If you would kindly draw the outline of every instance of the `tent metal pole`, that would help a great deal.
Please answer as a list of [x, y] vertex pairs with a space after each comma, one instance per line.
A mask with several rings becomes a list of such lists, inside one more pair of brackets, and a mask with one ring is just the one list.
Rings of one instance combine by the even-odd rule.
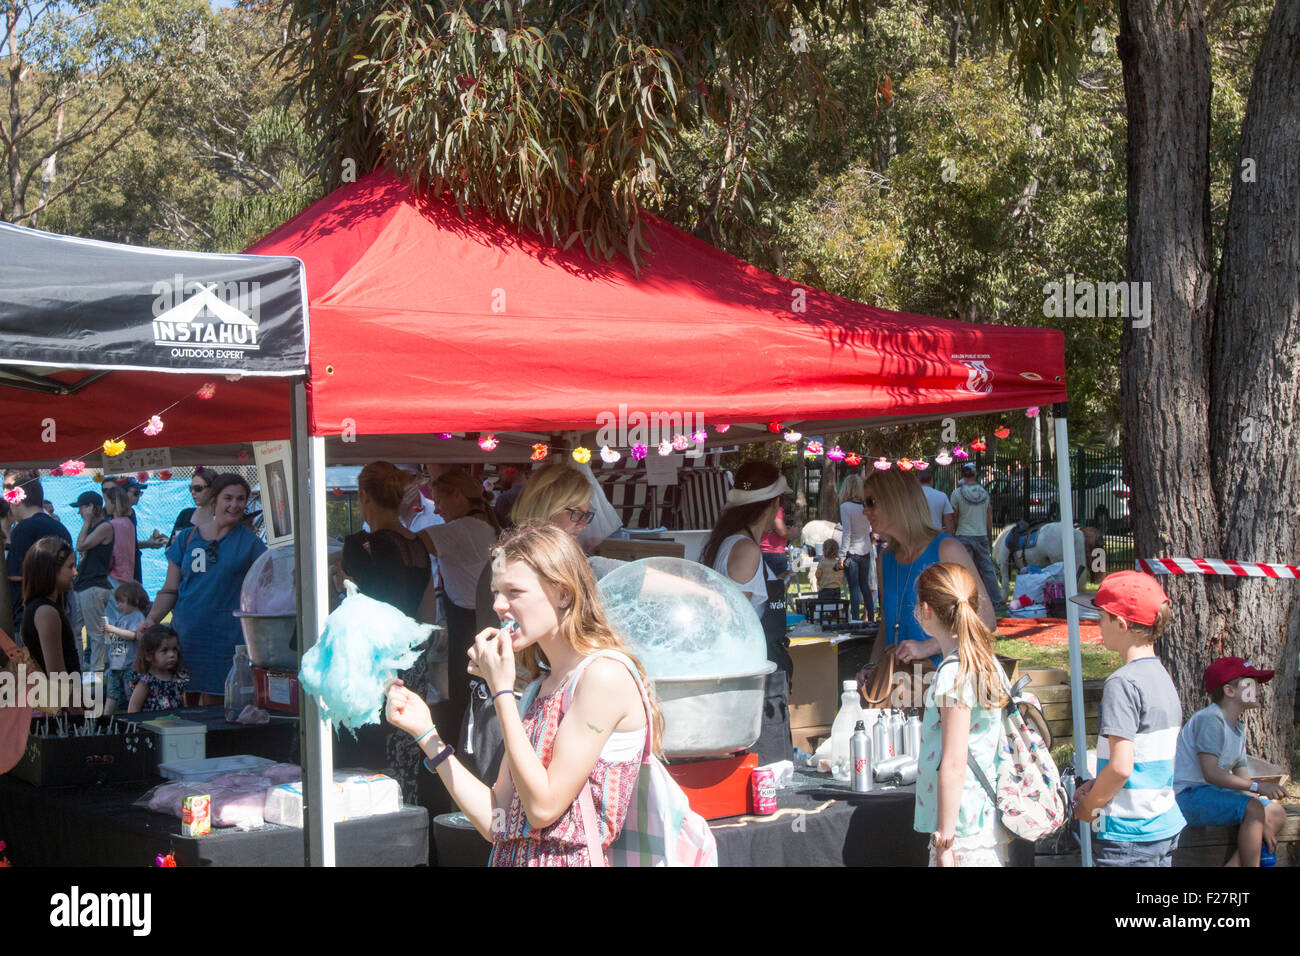
[[[1062, 402], [1053, 407], [1060, 508], [1060, 518], [1067, 621], [1069, 641], [1069, 669], [1071, 692], [1071, 704], [1076, 773], [1081, 776], [1087, 773], [1087, 751], [1080, 636], [1079, 631], [1079, 606], [1069, 599], [1079, 593], [1075, 570], [1079, 565], [1075, 553], [1073, 504], [1068, 437], [1068, 403]], [[1083, 866], [1091, 868], [1090, 824], [1080, 822], [1078, 834]]]
[[[295, 570], [299, 617], [298, 628], [300, 657], [316, 643], [322, 631], [328, 607], [325, 502], [325, 461], [324, 438], [309, 438], [305, 379], [294, 379], [291, 409], [291, 447], [294, 477], [294, 501], [296, 505]], [[329, 724], [321, 717], [316, 699], [304, 694], [300, 696], [300, 752], [302, 756], [304, 788], [304, 851], [306, 866], [331, 867], [335, 865], [334, 827], [324, 819], [325, 783], [333, 778], [332, 736]]]

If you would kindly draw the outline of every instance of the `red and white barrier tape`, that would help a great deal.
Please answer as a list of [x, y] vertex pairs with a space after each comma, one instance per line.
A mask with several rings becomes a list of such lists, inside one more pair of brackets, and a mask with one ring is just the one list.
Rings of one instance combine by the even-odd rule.
[[1156, 558], [1136, 560], [1137, 570], [1155, 575], [1170, 574], [1194, 574], [1278, 578], [1300, 578], [1300, 567], [1292, 565], [1233, 561], [1215, 558]]

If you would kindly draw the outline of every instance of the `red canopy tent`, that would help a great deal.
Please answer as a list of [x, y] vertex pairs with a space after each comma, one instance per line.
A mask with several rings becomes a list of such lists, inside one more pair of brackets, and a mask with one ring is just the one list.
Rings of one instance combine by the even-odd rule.
[[1063, 332], [1033, 328], [978, 325], [887, 311], [808, 288], [753, 267], [652, 216], [644, 226], [652, 253], [639, 275], [625, 260], [595, 264], [576, 245], [566, 252], [476, 215], [461, 219], [453, 204], [424, 198], [387, 173], [375, 173], [327, 196], [246, 251], [300, 257], [306, 265], [310, 319], [310, 428], [313, 435], [337, 435], [350, 425], [357, 435], [503, 430], [595, 430], [599, 414], [619, 407], [696, 413], [709, 422], [819, 421], [829, 431], [862, 423], [1014, 409], [1065, 400]]

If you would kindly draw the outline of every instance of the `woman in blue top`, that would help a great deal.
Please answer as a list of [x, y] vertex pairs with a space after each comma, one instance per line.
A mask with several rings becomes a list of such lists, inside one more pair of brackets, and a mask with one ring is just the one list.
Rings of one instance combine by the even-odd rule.
[[244, 642], [239, 624], [232, 612], [239, 609], [242, 580], [256, 558], [268, 549], [262, 540], [242, 523], [250, 489], [244, 479], [232, 473], [218, 476], [211, 485], [211, 499], [215, 504], [215, 523], [178, 534], [165, 551], [169, 562], [166, 580], [141, 630], [159, 623], [172, 610], [172, 626], [179, 636], [190, 677], [190, 693], [198, 692], [200, 707], [222, 701], [225, 680], [232, 663], [235, 646]]
[[[863, 504], [874, 531], [886, 540], [887, 546], [879, 564], [881, 625], [868, 667], [875, 665], [887, 646], [899, 645], [896, 658], [901, 664], [927, 657], [937, 666], [942, 658], [938, 640], [927, 635], [916, 620], [917, 580], [926, 569], [941, 562], [960, 565], [979, 578], [967, 549], [955, 538], [941, 532], [934, 526], [929, 506], [921, 486], [914, 474], [892, 468], [884, 471], [876, 470], [865, 480]], [[979, 617], [991, 632], [997, 625], [985, 587], [979, 583]]]

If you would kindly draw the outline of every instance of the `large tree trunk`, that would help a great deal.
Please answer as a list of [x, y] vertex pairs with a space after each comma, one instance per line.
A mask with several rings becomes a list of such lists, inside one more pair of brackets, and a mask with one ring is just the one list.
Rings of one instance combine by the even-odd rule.
[[[1257, 62], [1248, 103], [1224, 239], [1211, 353], [1211, 432], [1216, 438], [1212, 462], [1213, 487], [1222, 521], [1223, 556], [1245, 561], [1300, 563], [1300, 462], [1295, 453], [1300, 383], [1300, 1], [1278, 0]], [[1243, 657], [1278, 674], [1261, 696], [1263, 709], [1248, 721], [1251, 751], [1288, 767], [1293, 741], [1293, 715], [1297, 657], [1300, 652], [1300, 581], [1220, 578], [1208, 584], [1216, 619], [1224, 620], [1223, 654]], [[1208, 652], [1196, 664], [1208, 663]]]
[[[1132, 491], [1131, 504], [1137, 556], [1220, 556], [1218, 507], [1212, 483], [1209, 420], [1209, 351], [1213, 309], [1208, 143], [1211, 82], [1209, 49], [1199, 0], [1171, 3], [1158, 0], [1121, 0], [1119, 49], [1123, 67], [1128, 122], [1128, 228], [1126, 261], [1128, 281], [1151, 283], [1149, 327], [1136, 328], [1126, 318], [1122, 341], [1121, 383], [1125, 423], [1124, 448]], [[1205, 704], [1202, 680], [1208, 638], [1222, 628], [1222, 613], [1215, 616], [1207, 591], [1222, 584], [1196, 575], [1161, 579], [1173, 604], [1173, 622], [1157, 647], [1179, 690], [1186, 715]]]

